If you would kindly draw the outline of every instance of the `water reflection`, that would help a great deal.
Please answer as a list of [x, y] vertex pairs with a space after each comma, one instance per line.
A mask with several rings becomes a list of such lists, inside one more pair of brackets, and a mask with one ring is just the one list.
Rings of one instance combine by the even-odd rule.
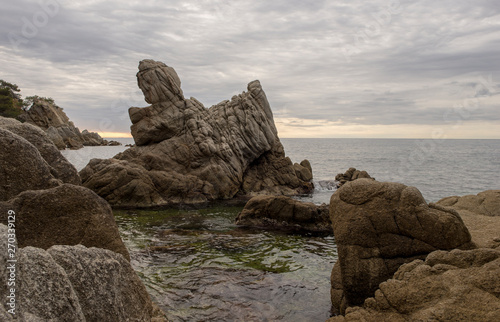
[[336, 247], [332, 236], [305, 236], [255, 230], [244, 230], [234, 225], [234, 220], [241, 207], [214, 207], [200, 210], [126, 211], [116, 211], [115, 215], [124, 241], [131, 252], [132, 264], [145, 283], [150, 293], [172, 321], [205, 321], [209, 320], [238, 321], [323, 321], [328, 318], [330, 303], [330, 272], [336, 259]]

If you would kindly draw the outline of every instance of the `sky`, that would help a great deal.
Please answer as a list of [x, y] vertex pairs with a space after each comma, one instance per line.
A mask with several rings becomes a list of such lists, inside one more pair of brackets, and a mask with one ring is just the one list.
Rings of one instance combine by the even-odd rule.
[[143, 59], [155, 59], [173, 67], [181, 78], [184, 95], [200, 100], [207, 108], [246, 90], [247, 84], [256, 79], [260, 81], [271, 105], [280, 137], [329, 138], [500, 138], [500, 3], [496, 0], [415, 1], [397, 0], [364, 1], [296, 0], [253, 1], [233, 0], [164, 1], [156, 0], [127, 1], [121, 0], [17, 0], [3, 2], [0, 23], [0, 78], [18, 85], [23, 96], [37, 95], [53, 98], [79, 128], [100, 132], [103, 136], [126, 136], [130, 134], [129, 106], [147, 107], [136, 81], [137, 65]]

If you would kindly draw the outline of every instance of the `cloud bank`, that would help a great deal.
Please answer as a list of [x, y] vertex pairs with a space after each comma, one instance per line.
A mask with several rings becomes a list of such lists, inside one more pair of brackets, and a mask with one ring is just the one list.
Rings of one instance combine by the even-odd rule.
[[284, 137], [431, 137], [438, 132], [449, 138], [500, 138], [500, 60], [500, 7], [496, 1], [392, 1], [298, 1], [216, 1], [212, 0], [192, 1], [119, 1], [17, 0], [3, 5], [0, 23], [0, 78], [19, 85], [23, 95], [52, 96], [79, 127], [104, 132], [129, 132], [127, 109], [131, 106], [146, 106], [135, 79], [139, 60], [150, 58], [162, 61], [175, 68], [181, 78], [184, 95], [195, 97], [209, 107], [246, 89], [246, 84], [255, 79], [260, 80], [271, 104], [280, 135]]

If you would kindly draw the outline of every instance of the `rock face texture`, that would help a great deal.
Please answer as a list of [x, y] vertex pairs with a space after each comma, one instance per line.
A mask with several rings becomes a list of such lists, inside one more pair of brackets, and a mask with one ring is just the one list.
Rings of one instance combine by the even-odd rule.
[[14, 119], [0, 117], [0, 128], [11, 132], [23, 138], [36, 147], [40, 153], [42, 157], [49, 165], [51, 174], [65, 183], [69, 183], [77, 185], [81, 184], [81, 180], [74, 166], [65, 159], [54, 145], [45, 132], [39, 128], [30, 124], [20, 122]]
[[[78, 149], [84, 146], [93, 146], [108, 145], [111, 143], [101, 138], [99, 134], [85, 130], [82, 133], [69, 119], [63, 109], [56, 105], [43, 99], [35, 99], [33, 105], [20, 117], [26, 122], [39, 127], [46, 132], [49, 137], [59, 150], [67, 148], [74, 149]], [[112, 145], [116, 145], [117, 141], [111, 141]]]
[[338, 181], [337, 187], [341, 187], [343, 185], [347, 182], [352, 181], [357, 179], [366, 178], [375, 180], [375, 178], [372, 178], [366, 171], [362, 171], [358, 170], [355, 168], [349, 168], [344, 174], [340, 173], [336, 175], [335, 180]]
[[347, 183], [332, 195], [330, 206], [330, 215], [338, 248], [339, 259], [332, 275], [332, 299], [334, 313], [343, 313], [346, 307], [360, 305], [369, 297], [373, 296], [380, 283], [390, 278], [402, 264], [418, 259], [423, 259], [430, 253], [436, 250], [449, 250], [457, 248], [473, 248], [470, 234], [457, 212], [432, 204], [428, 205], [417, 189], [396, 183], [383, 183], [368, 179], [359, 179]]
[[155, 309], [142, 283], [128, 262], [129, 254], [121, 239], [110, 207], [105, 200], [87, 188], [63, 182], [71, 177], [62, 157], [54, 145], [46, 140], [45, 134], [29, 125], [0, 121], [0, 212], [4, 214], [0, 220], [0, 297], [6, 300], [0, 304], [0, 321], [14, 321], [9, 298], [15, 296], [15, 321], [165, 321]]
[[249, 200], [242, 211], [238, 216], [235, 223], [239, 225], [247, 226], [271, 229], [278, 229], [315, 232], [332, 233], [331, 223], [328, 212], [328, 205], [324, 204], [320, 206], [310, 203], [301, 202], [285, 196], [258, 196]]
[[460, 197], [456, 196], [448, 197], [442, 199], [437, 202], [437, 204], [446, 207], [450, 207], [458, 211], [463, 212], [467, 212], [479, 215], [488, 216], [500, 216], [500, 190], [489, 190], [478, 193], [477, 195], [468, 195]]
[[471, 234], [473, 242], [479, 247], [500, 247], [500, 190], [488, 190], [475, 195], [470, 195], [459, 197], [456, 196], [444, 198], [437, 202], [438, 205], [452, 208], [458, 212], [468, 228]]
[[[81, 245], [73, 246], [60, 246], [53, 246], [47, 250], [33, 247], [18, 248], [16, 255], [16, 261], [15, 295], [17, 300], [15, 309], [17, 320], [30, 321], [151, 321], [154, 313], [153, 306], [144, 286], [126, 259], [122, 256], [111, 251], [97, 248], [87, 248]], [[0, 283], [6, 286], [8, 281], [7, 244], [7, 226], [0, 224]], [[7, 311], [12, 308], [7, 305], [6, 301], [2, 301], [0, 308], [0, 316], [3, 321], [14, 321], [13, 316]], [[0, 296], [5, 299], [9, 294], [6, 287], [0, 287]]]
[[[46, 249], [54, 245], [74, 245], [81, 244], [88, 247], [97, 247], [111, 250], [122, 255], [129, 260], [129, 254], [121, 239], [110, 207], [105, 201], [90, 190], [84, 187], [66, 184], [53, 188], [44, 190], [32, 190], [21, 193], [9, 201], [0, 202], [0, 210], [4, 213], [11, 209], [15, 210], [17, 227], [16, 232], [19, 247], [31, 246]], [[6, 218], [0, 218], [0, 222], [6, 223]]]
[[31, 189], [35, 190], [52, 188], [62, 183], [61, 181], [54, 177], [52, 173], [52, 168], [42, 156], [35, 146], [22, 137], [4, 129], [0, 128], [0, 144], [1, 148], [0, 153], [0, 183], [0, 200], [7, 200], [15, 196], [21, 192]]
[[294, 165], [285, 155], [278, 137], [269, 103], [258, 81], [251, 82], [248, 86], [248, 91], [207, 109], [194, 98], [184, 99], [179, 78], [174, 69], [160, 62], [145, 60], [139, 63], [138, 84], [145, 96], [146, 101], [153, 105], [143, 108], [129, 108], [130, 118], [133, 124], [131, 130], [136, 146], [129, 149], [109, 160], [92, 160], [80, 173], [85, 186], [91, 188], [113, 205], [120, 206], [154, 206], [181, 203], [200, 203], [217, 199], [229, 199], [238, 195], [279, 194], [288, 195], [312, 191], [312, 184], [306, 181], [307, 176], [298, 177], [297, 172], [308, 172]]
[[367, 299], [362, 307], [347, 308], [345, 317], [341, 316], [332, 318], [327, 322], [358, 321], [494, 321], [500, 321], [500, 301], [499, 297], [500, 281], [500, 250], [481, 248], [472, 250], [437, 251], [430, 253], [424, 261], [418, 260], [402, 265], [392, 278], [380, 284], [380, 288], [375, 292], [375, 296]]

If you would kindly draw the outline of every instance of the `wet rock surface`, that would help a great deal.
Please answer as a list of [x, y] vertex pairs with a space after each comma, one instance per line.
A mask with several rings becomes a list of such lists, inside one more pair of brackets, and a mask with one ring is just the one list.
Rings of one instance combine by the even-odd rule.
[[473, 247], [470, 234], [457, 212], [432, 204], [428, 205], [418, 190], [398, 183], [383, 183], [368, 179], [360, 179], [347, 183], [331, 196], [330, 213], [339, 253], [339, 260], [332, 276], [332, 286], [342, 286], [332, 290], [333, 311], [342, 314], [347, 306], [362, 305], [366, 298], [373, 296], [380, 283], [390, 278], [402, 264], [418, 259], [424, 259], [430, 253], [436, 250], [450, 250], [456, 248], [468, 248]]
[[266, 229], [276, 229], [307, 232], [312, 232], [331, 233], [332, 231], [328, 210], [328, 205], [324, 204], [319, 206], [312, 203], [302, 202], [283, 196], [258, 196], [249, 200], [242, 211], [236, 219], [236, 225], [255, 227]]
[[230, 199], [240, 195], [251, 196], [262, 194], [292, 195], [312, 191], [312, 184], [308, 180], [308, 166], [295, 167], [290, 159], [286, 157], [278, 137], [271, 110], [265, 94], [259, 82], [255, 81], [248, 84], [247, 92], [235, 96], [229, 101], [224, 101], [208, 109], [194, 98], [184, 99], [179, 78], [174, 69], [162, 63], [151, 60], [144, 60], [139, 63], [138, 84], [145, 96], [146, 101], [153, 105], [143, 108], [132, 107], [128, 111], [133, 124], [131, 129], [136, 145], [109, 160], [93, 160], [80, 172], [84, 185], [97, 193], [115, 206], [138, 206], [142, 207], [178, 204], [195, 204], [220, 199]]

